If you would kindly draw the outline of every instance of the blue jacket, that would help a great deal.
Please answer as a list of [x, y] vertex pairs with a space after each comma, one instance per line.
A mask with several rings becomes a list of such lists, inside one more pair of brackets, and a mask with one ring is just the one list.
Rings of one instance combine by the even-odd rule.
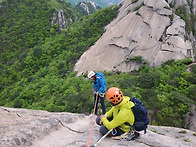
[[99, 73], [95, 73], [96, 77], [95, 81], [94, 79], [93, 81], [94, 85], [93, 83], [93, 88], [95, 91], [96, 92], [101, 93], [105, 93], [106, 88], [107, 84], [107, 83], [103, 75], [104, 74], [97, 72]]

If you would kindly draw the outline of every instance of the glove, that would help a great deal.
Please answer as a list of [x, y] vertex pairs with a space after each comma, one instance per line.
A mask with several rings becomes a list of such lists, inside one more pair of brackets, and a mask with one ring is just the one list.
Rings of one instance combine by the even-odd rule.
[[105, 95], [105, 93], [99, 93], [100, 98], [101, 97], [104, 97]]

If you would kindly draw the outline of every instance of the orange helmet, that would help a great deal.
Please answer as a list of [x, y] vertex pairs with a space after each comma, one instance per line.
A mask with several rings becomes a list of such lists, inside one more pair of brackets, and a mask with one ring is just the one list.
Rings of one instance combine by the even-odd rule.
[[113, 87], [109, 88], [106, 92], [106, 96], [107, 100], [111, 102], [112, 106], [113, 104], [114, 106], [119, 104], [123, 99], [123, 94], [120, 89], [119, 89], [115, 87]]

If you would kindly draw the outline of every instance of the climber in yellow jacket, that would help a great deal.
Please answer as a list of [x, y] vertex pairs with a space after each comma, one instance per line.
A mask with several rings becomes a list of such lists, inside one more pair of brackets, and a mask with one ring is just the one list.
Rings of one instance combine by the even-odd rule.
[[96, 119], [96, 123], [101, 126], [99, 130], [102, 135], [106, 134], [109, 130], [113, 129], [112, 132], [110, 132], [109, 136], [113, 137], [115, 136], [119, 136], [125, 133], [130, 131], [130, 126], [125, 124], [127, 122], [131, 125], [133, 125], [135, 120], [134, 114], [133, 113], [131, 109], [134, 105], [134, 103], [130, 101], [130, 98], [126, 96], [123, 96], [123, 94], [121, 90], [115, 87], [110, 87], [106, 92], [106, 96], [107, 100], [114, 106], [104, 115], [102, 115]]

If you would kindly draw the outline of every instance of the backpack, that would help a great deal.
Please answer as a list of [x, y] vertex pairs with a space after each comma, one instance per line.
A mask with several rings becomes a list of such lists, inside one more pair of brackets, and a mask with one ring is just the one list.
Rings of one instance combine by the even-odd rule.
[[135, 117], [135, 121], [133, 125], [134, 126], [130, 125], [127, 121], [125, 124], [133, 127], [136, 131], [140, 131], [144, 130], [144, 133], [146, 133], [147, 126], [149, 123], [149, 119], [147, 115], [147, 111], [143, 104], [139, 99], [135, 98], [130, 98], [130, 102], [131, 101], [133, 102], [135, 106], [131, 108], [133, 112]]
[[102, 73], [98, 72], [97, 71], [96, 76], [104, 81], [104, 85], [106, 89], [107, 83]]

